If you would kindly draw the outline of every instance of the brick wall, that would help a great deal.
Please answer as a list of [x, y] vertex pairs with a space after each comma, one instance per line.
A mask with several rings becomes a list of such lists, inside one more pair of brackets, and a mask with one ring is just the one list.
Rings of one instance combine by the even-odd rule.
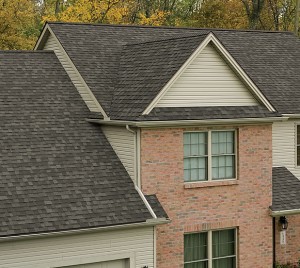
[[285, 245], [280, 245], [280, 231], [281, 229], [278, 223], [279, 218], [276, 218], [276, 259], [279, 263], [284, 264], [288, 262], [295, 264], [300, 260], [300, 215], [295, 215], [297, 216], [286, 216], [287, 219], [289, 224], [286, 233], [286, 240], [287, 244]]
[[[183, 267], [183, 236], [185, 232], [195, 232], [205, 230], [232, 227], [238, 227], [238, 257], [239, 267], [244, 268], [250, 267], [261, 268], [272, 267], [272, 219], [268, 213], [268, 208], [271, 204], [271, 168], [272, 144], [271, 125], [255, 125], [234, 127], [238, 129], [238, 181], [224, 182], [199, 183], [189, 184], [183, 182], [183, 130], [205, 130], [201, 128], [193, 128], [185, 129], [179, 128], [141, 129], [141, 170], [142, 190], [147, 194], [156, 194], [172, 221], [170, 224], [159, 226], [157, 230], [157, 268], [176, 268]], [[225, 129], [223, 128], [211, 128], [215, 129]]]

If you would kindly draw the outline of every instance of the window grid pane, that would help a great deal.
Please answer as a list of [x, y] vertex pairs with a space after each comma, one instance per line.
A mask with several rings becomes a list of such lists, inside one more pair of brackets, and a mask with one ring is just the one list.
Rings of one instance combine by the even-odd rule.
[[194, 133], [184, 133], [184, 180], [189, 182], [194, 181], [204, 181], [208, 179], [207, 172], [208, 158], [207, 153], [208, 149], [207, 140], [207, 132], [196, 132]]
[[230, 179], [235, 177], [235, 158], [234, 131], [213, 131], [211, 135], [212, 139], [212, 178], [213, 180], [220, 179]]
[[235, 229], [229, 229], [231, 230], [226, 230], [216, 231], [212, 232], [212, 252], [213, 264], [213, 268], [235, 268], [236, 266], [235, 245]]
[[[184, 260], [185, 264], [189, 264], [194, 263], [192, 264], [200, 263], [200, 261], [204, 265], [207, 260], [207, 233], [196, 233], [194, 234], [188, 234], [184, 235]], [[186, 266], [189, 267], [194, 267], [192, 266]]]

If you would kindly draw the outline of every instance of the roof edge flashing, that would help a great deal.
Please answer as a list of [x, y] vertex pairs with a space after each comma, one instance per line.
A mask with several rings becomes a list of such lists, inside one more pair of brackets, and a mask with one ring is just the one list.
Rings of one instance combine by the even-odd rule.
[[289, 117], [267, 117], [265, 118], [248, 118], [226, 119], [216, 119], [194, 120], [187, 120], [153, 121], [134, 121], [112, 120], [90, 119], [86, 119], [88, 122], [93, 123], [107, 125], [117, 125], [122, 126], [127, 125], [137, 127], [159, 127], [182, 126], [205, 125], [213, 125], [236, 124], [248, 124], [269, 123], [287, 121]]
[[270, 215], [273, 217], [284, 216], [291, 215], [295, 215], [300, 214], [300, 208], [298, 209], [287, 210], [273, 211], [270, 207]]
[[33, 233], [16, 235], [4, 236], [0, 237], [0, 243], [9, 241], [20, 240], [40, 238], [54, 237], [58, 236], [67, 235], [84, 234], [96, 232], [101, 232], [113, 230], [126, 229], [138, 228], [147, 227], [152, 227], [158, 225], [165, 224], [170, 222], [170, 220], [165, 218], [157, 218], [155, 219], [151, 218], [153, 219], [148, 219], [142, 222], [124, 224], [98, 227], [94, 227], [81, 229], [77, 229], [58, 231], [49, 232]]

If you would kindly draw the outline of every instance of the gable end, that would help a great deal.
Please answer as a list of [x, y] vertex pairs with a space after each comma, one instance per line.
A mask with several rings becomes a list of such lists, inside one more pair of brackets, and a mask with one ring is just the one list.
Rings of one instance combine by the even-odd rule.
[[270, 111], [276, 111], [273, 107], [247, 75], [227, 51], [214, 35], [211, 32], [191, 56], [153, 100], [143, 113], [142, 115], [149, 114], [154, 107], [203, 107], [226, 106], [250, 106], [262, 104]]
[[83, 79], [73, 63], [55, 35], [52, 31], [48, 25], [44, 29], [34, 50], [50, 50], [54, 51], [57, 57], [67, 73], [74, 85], [84, 101], [91, 112], [97, 112], [102, 114], [104, 118], [108, 117], [103, 109], [88, 86]]

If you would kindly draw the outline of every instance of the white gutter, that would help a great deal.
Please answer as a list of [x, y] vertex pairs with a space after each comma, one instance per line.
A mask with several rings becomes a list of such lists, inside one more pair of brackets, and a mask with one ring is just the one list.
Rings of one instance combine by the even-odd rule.
[[113, 120], [91, 119], [87, 119], [88, 122], [101, 124], [106, 125], [117, 125], [121, 126], [128, 125], [136, 127], [171, 127], [182, 126], [205, 125], [213, 125], [236, 124], [249, 124], [266, 123], [270, 123], [280, 121], [285, 121], [289, 119], [288, 117], [270, 117], [266, 118], [250, 118], [228, 119], [220, 119], [198, 120], [185, 120], [163, 121], [131, 121]]
[[291, 118], [300, 118], [300, 114], [283, 114], [283, 116]]
[[14, 240], [19, 240], [24, 239], [35, 238], [52, 237], [64, 235], [80, 234], [85, 233], [90, 233], [103, 231], [107, 231], [121, 229], [126, 229], [142, 227], [147, 227], [159, 225], [169, 223], [170, 221], [169, 219], [163, 218], [157, 218], [155, 219], [150, 219], [140, 223], [135, 223], [119, 225], [109, 226], [88, 228], [82, 229], [71, 230], [61, 231], [57, 231], [46, 233], [29, 234], [19, 235], [15, 235], [4, 237], [0, 237], [0, 243], [2, 242]]
[[300, 214], [300, 209], [286, 210], [276, 211], [272, 211], [270, 208], [270, 215], [274, 217], [278, 216], [282, 216], [293, 215]]
[[141, 190], [135, 185], [135, 188], [137, 192], [138, 192], [144, 203], [147, 208], [154, 219], [157, 219], [157, 217], [155, 213], [145, 197]]

